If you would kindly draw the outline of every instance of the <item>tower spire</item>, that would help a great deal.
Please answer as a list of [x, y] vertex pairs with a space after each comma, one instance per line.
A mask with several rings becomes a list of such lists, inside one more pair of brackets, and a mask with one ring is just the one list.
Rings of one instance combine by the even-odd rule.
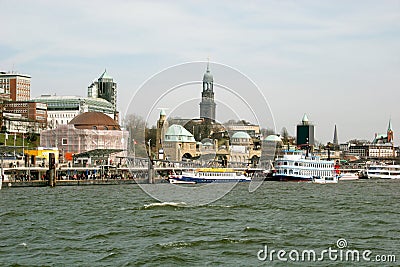
[[388, 131], [392, 131], [391, 119], [390, 117], [388, 127]]
[[387, 133], [387, 141], [389, 142], [393, 142], [393, 132], [391, 123], [391, 119], [389, 119], [389, 121]]
[[334, 129], [334, 134], [333, 143], [336, 147], [337, 146], [339, 145], [337, 132], [337, 128], [336, 123]]
[[215, 121], [215, 111], [216, 105], [214, 100], [213, 81], [213, 76], [210, 71], [209, 63], [209, 59], [207, 59], [207, 67], [203, 77], [203, 83], [202, 100], [200, 104], [200, 118], [210, 119], [211, 121]]

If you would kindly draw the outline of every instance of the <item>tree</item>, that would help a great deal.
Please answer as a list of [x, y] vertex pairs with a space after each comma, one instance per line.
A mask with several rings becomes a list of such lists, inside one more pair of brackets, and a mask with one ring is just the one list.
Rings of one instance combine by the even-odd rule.
[[283, 127], [281, 131], [282, 141], [284, 145], [287, 145], [289, 141], [289, 134], [286, 128], [287, 127]]
[[129, 133], [130, 139], [128, 145], [128, 149], [131, 155], [133, 154], [133, 151], [135, 151], [135, 155], [139, 157], [146, 157], [147, 153], [145, 144], [146, 138], [146, 133], [147, 125], [145, 121], [141, 116], [134, 114], [128, 114], [124, 120], [125, 129], [129, 131]]
[[265, 137], [269, 136], [270, 135], [274, 135], [275, 133], [273, 129], [267, 128], [262, 128], [260, 131], [262, 136]]

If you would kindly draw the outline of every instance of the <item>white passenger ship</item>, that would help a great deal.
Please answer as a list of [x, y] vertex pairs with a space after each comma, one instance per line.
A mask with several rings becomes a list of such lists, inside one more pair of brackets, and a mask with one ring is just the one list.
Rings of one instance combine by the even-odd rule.
[[233, 169], [217, 168], [201, 168], [195, 170], [191, 172], [184, 172], [180, 175], [169, 175], [169, 182], [175, 184], [208, 183], [216, 183], [237, 182], [251, 182], [251, 177], [246, 176], [244, 171], [237, 171]]
[[329, 180], [334, 180], [336, 176], [334, 168], [334, 161], [329, 160], [321, 160], [320, 157], [309, 155], [311, 156], [307, 156], [303, 151], [297, 150], [292, 151], [284, 151], [284, 155], [276, 159], [274, 166], [275, 170], [273, 176], [273, 180], [286, 181], [312, 181], [318, 179]]
[[400, 179], [400, 165], [381, 165], [375, 164], [377, 165], [372, 165], [368, 166], [366, 171], [368, 178], [372, 178], [391, 179]]

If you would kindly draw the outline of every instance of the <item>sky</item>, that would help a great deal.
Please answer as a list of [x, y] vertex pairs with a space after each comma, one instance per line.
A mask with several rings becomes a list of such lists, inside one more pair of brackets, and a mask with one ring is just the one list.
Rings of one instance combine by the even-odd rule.
[[[124, 0], [109, 1], [38, 1], [0, 0], [1, 8], [0, 25], [0, 71], [12, 70], [31, 75], [31, 98], [46, 94], [86, 96], [89, 84], [99, 77], [105, 68], [118, 84], [118, 107], [122, 116], [128, 111], [144, 116], [148, 113], [142, 101], [131, 102], [135, 95], [153, 75], [173, 66], [188, 62], [200, 62], [202, 66], [196, 68], [198, 76], [182, 79], [201, 81], [208, 57], [215, 83], [226, 84], [230, 78], [220, 65], [237, 70], [255, 84], [267, 101], [271, 115], [257, 114], [264, 121], [262, 127], [275, 128], [279, 132], [285, 126], [291, 135], [295, 135], [295, 128], [305, 113], [315, 126], [316, 140], [325, 143], [332, 140], [335, 123], [338, 129], [339, 142], [345, 142], [354, 138], [372, 140], [375, 133], [386, 131], [390, 118], [392, 122], [396, 144], [400, 144], [400, 51], [400, 0], [386, 1], [344, 1], [340, 0], [324, 1], [131, 1]], [[199, 100], [194, 99], [192, 104], [174, 110], [174, 115], [197, 116]], [[227, 114], [220, 103], [224, 102], [222, 87], [216, 87], [215, 92], [217, 103], [217, 119], [224, 121]], [[251, 102], [260, 96], [245, 89], [245, 98]], [[194, 88], [187, 97], [200, 98], [201, 86], [199, 82], [198, 91]], [[184, 76], [185, 72], [175, 68], [171, 75]], [[240, 85], [230, 84], [231, 90], [240, 92]], [[156, 89], [153, 94], [163, 94], [162, 89]]]

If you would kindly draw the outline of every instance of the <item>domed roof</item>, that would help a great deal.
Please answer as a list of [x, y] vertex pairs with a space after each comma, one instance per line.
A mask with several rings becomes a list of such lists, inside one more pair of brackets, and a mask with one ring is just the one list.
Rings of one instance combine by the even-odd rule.
[[120, 127], [117, 122], [116, 122], [110, 117], [100, 112], [86, 112], [81, 114], [80, 114], [73, 118], [68, 124], [72, 124], [75, 128], [80, 129], [87, 129], [108, 130], [121, 130]]
[[196, 142], [193, 135], [181, 125], [173, 124], [167, 130], [165, 134], [165, 141], [174, 142]]
[[282, 142], [282, 141], [280, 137], [276, 135], [271, 135], [267, 136], [264, 140], [266, 141], [275, 142]]
[[231, 136], [233, 137], [232, 138], [248, 139], [251, 139], [250, 135], [248, 133], [240, 131], [241, 132], [237, 132]]
[[205, 142], [204, 144], [203, 142], [203, 146], [205, 146], [209, 147], [213, 146], [213, 143], [209, 142]]

